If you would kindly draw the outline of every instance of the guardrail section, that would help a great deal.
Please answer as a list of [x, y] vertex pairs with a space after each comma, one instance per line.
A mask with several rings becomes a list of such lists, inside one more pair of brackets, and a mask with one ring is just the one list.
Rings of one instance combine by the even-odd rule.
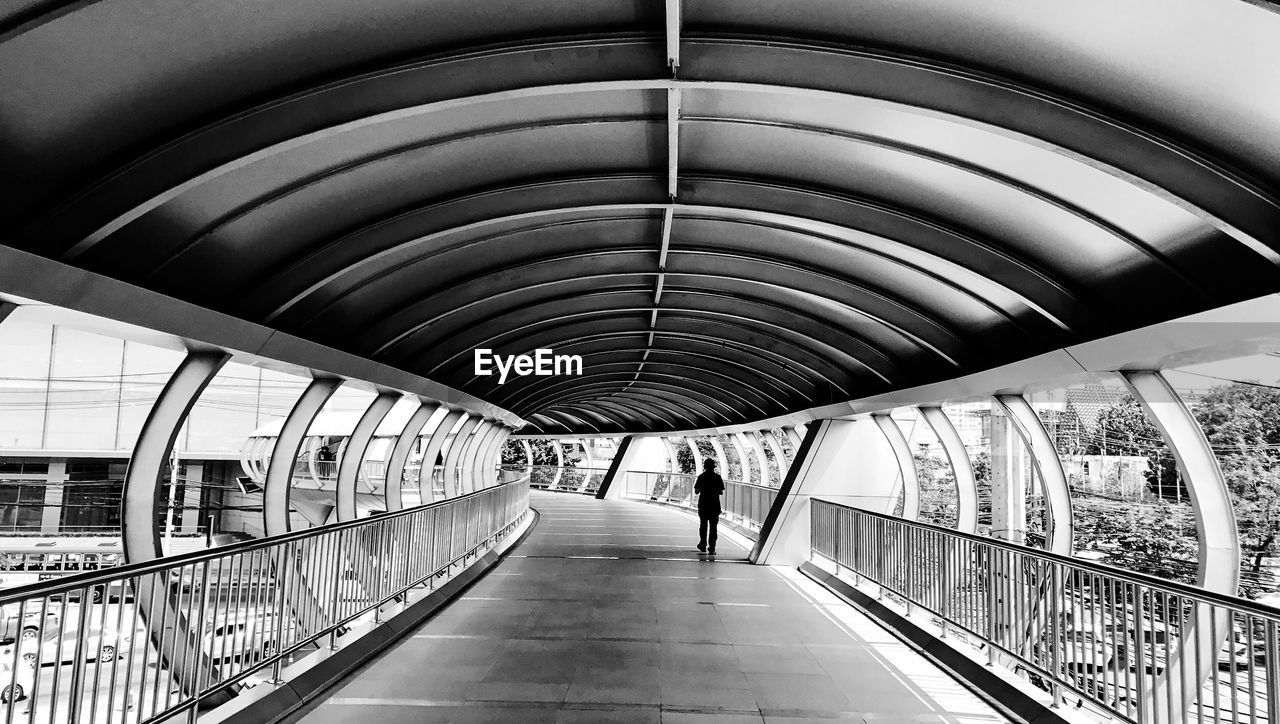
[[[696, 510], [696, 496], [693, 489], [697, 477], [693, 475], [650, 472], [627, 472], [626, 477], [626, 496], [631, 499], [656, 501]], [[726, 480], [722, 505], [723, 515], [749, 533], [758, 533], [776, 497], [778, 489], [735, 481]]]
[[1280, 671], [1280, 611], [1253, 602], [1110, 567], [814, 499], [811, 506], [811, 552], [879, 586], [884, 591], [932, 614], [944, 637], [949, 633], [987, 650], [990, 663], [998, 663], [1026, 675], [1031, 682], [1053, 693], [1057, 705], [1068, 697], [1112, 717], [1131, 722], [1270, 722], [1278, 706]]
[[606, 468], [561, 467], [552, 466], [504, 466], [504, 469], [524, 471], [529, 469], [531, 488], [578, 493], [586, 495], [595, 495], [608, 471]]
[[12, 642], [0, 652], [0, 707], [4, 722], [149, 722], [185, 713], [192, 722], [198, 705], [261, 671], [278, 680], [281, 665], [290, 654], [317, 647], [325, 636], [331, 645], [348, 624], [441, 574], [520, 525], [528, 510], [528, 480], [522, 479], [445, 501], [355, 521], [321, 527], [157, 561], [119, 567], [14, 589], [0, 596], [0, 641]]

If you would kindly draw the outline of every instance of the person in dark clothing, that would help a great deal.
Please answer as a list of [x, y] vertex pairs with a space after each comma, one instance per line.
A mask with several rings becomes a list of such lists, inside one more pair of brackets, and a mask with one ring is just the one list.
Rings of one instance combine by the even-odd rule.
[[696, 479], [694, 490], [698, 495], [698, 510], [700, 522], [699, 528], [700, 540], [697, 547], [699, 551], [704, 551], [711, 555], [715, 555], [718, 535], [717, 529], [721, 506], [720, 497], [725, 489], [724, 481], [716, 471], [716, 462], [707, 458], [704, 462], [704, 472]]

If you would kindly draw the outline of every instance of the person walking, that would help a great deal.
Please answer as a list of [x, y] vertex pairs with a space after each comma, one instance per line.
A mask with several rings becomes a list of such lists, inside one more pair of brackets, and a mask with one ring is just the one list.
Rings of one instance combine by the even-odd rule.
[[724, 481], [716, 471], [716, 462], [711, 459], [704, 459], [704, 472], [695, 481], [694, 491], [698, 494], [699, 531], [700, 539], [697, 547], [699, 551], [704, 551], [710, 555], [715, 555], [718, 535], [717, 527], [721, 509], [720, 497], [725, 489]]

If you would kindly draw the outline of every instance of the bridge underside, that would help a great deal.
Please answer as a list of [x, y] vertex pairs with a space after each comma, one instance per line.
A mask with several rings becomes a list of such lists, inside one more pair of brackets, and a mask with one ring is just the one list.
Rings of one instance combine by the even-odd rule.
[[[92, 272], [162, 296], [186, 302], [447, 385], [517, 414], [532, 434], [672, 431], [739, 424], [971, 373], [1084, 341], [1273, 292], [1280, 286], [1280, 94], [1273, 93], [1280, 15], [1265, 7], [1226, 0], [1130, 3], [1121, 13], [1111, 3], [894, 3], [530, 2], [501, 7], [467, 2], [274, 3], [267, 7], [215, 1], [196, 11], [123, 0], [93, 3], [28, 2], [0, 14], [0, 240], [68, 270]], [[584, 376], [498, 378], [473, 374], [473, 348], [518, 355], [540, 347], [583, 357]]]

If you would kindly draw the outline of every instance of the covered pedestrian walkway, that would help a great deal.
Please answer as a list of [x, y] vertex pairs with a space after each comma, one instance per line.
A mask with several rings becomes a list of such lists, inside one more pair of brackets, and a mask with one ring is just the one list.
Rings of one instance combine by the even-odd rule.
[[693, 547], [695, 521], [681, 513], [645, 503], [602, 501], [554, 493], [533, 493], [529, 504], [541, 514], [533, 533], [483, 579], [439, 615], [367, 667], [298, 721], [319, 724], [360, 721], [393, 724], [404, 722], [786, 722], [845, 720], [860, 722], [1003, 722], [1007, 719], [839, 599], [791, 570], [747, 564], [746, 549], [725, 535], [718, 559], [699, 556]]

